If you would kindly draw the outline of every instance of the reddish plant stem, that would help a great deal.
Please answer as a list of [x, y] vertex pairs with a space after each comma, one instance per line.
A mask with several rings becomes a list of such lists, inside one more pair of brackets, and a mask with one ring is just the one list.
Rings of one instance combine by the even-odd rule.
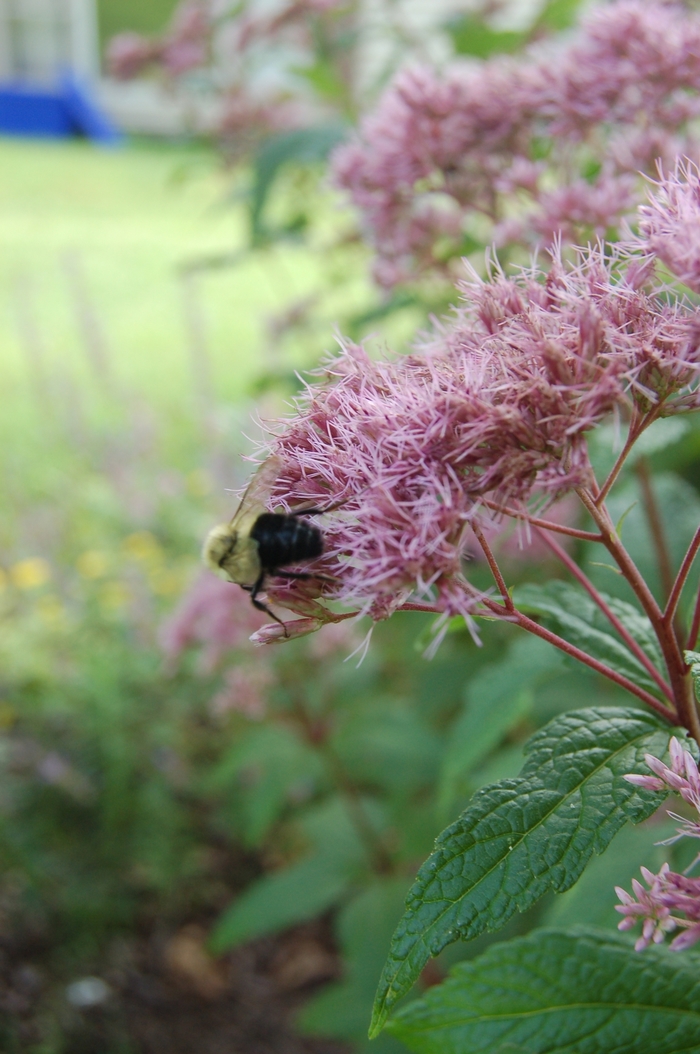
[[672, 624], [681, 595], [689, 573], [700, 546], [700, 526], [696, 532], [685, 555], [669, 595], [667, 605], [664, 611], [663, 616], [667, 624]]
[[554, 539], [549, 538], [543, 530], [537, 530], [540, 537], [582, 586], [593, 600], [638, 660], [657, 684], [672, 705], [674, 700], [671, 688], [664, 679], [641, 647], [634, 639], [597, 590], [582, 570]]
[[507, 610], [512, 613], [515, 610], [513, 602], [504, 579], [494, 555], [481, 529], [476, 522], [472, 522], [472, 528], [476, 537], [480, 544], [490, 568], [491, 572], [498, 587]]
[[595, 495], [596, 505], [602, 505], [615, 482], [634, 444], [642, 433], [656, 420], [659, 410], [658, 406], [649, 413], [641, 417], [636, 410], [633, 411], [627, 439], [608, 476]]
[[539, 624], [516, 609], [512, 612], [506, 612], [505, 608], [489, 598], [482, 598], [483, 605], [495, 615], [505, 616], [525, 630], [549, 642], [562, 651], [625, 689], [640, 699], [667, 720], [672, 721], [676, 718], [675, 712], [666, 706], [658, 699], [623, 675], [618, 673], [606, 665]]
[[557, 524], [551, 521], [535, 517], [520, 510], [498, 504], [482, 497], [482, 502], [487, 508], [519, 520], [523, 520], [534, 526], [583, 540], [597, 542], [602, 540], [600, 534]]
[[665, 599], [669, 597], [673, 588], [674, 580], [673, 572], [664, 528], [657, 502], [654, 494], [647, 461], [641, 456], [634, 468], [640, 483], [644, 508], [648, 521], [658, 565], [662, 591]]
[[606, 507], [598, 507], [594, 498], [585, 488], [578, 488], [576, 493], [600, 529], [602, 543], [615, 560], [623, 575], [638, 598], [645, 612], [654, 626], [661, 623], [663, 613], [638, 569], [621, 543]]
[[581, 500], [590, 513], [601, 532], [603, 544], [613, 557], [625, 578], [639, 600], [653, 627], [663, 654], [679, 720], [700, 744], [700, 722], [692, 688], [688, 676], [688, 670], [675, 631], [666, 624], [660, 608], [639, 571], [619, 539], [606, 507], [597, 505], [591, 494], [580, 487], [577, 492]]
[[[478, 525], [472, 525], [475, 534], [480, 543], [494, 578], [503, 598], [504, 603], [503, 607], [488, 598], [482, 598], [482, 603], [491, 611], [497, 610], [501, 612], [502, 617], [506, 617], [565, 651], [627, 689], [642, 698], [658, 712], [671, 719], [676, 715], [647, 691], [634, 684], [631, 680], [620, 674], [550, 631], [545, 629], [516, 609], [494, 555]], [[617, 619], [586, 577], [574, 563], [570, 561], [582, 585], [586, 583], [594, 600], [602, 606], [604, 611], [628, 642], [653, 677], [673, 704], [673, 694], [643, 652]], [[570, 559], [557, 544], [552, 543], [568, 562]]]
[[423, 603], [406, 602], [396, 609], [399, 611], [409, 611], [422, 612], [434, 614], [444, 614], [441, 610], [434, 605]]

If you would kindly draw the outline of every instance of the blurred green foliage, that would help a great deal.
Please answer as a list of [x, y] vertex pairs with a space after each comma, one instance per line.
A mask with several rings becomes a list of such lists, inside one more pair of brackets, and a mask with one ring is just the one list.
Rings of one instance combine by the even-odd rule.
[[[366, 279], [367, 251], [353, 239], [351, 223], [318, 188], [324, 160], [342, 129], [332, 124], [265, 140], [250, 167], [223, 177], [206, 150], [137, 146], [108, 158], [79, 145], [58, 148], [1, 143], [0, 211], [7, 236], [0, 258], [0, 278], [12, 310], [0, 316], [3, 384], [16, 397], [3, 415], [0, 485], [13, 515], [0, 525], [0, 917], [15, 935], [37, 934], [54, 999], [74, 977], [98, 970], [110, 942], [150, 926], [204, 920], [213, 955], [325, 914], [343, 961], [343, 976], [306, 1002], [298, 1027], [364, 1048], [372, 998], [406, 891], [439, 830], [458, 815], [476, 788], [519, 772], [524, 741], [554, 715], [580, 706], [635, 704], [623, 691], [503, 624], [482, 623], [479, 648], [459, 619], [430, 662], [431, 620], [402, 614], [376, 629], [365, 662], [345, 661], [365, 632], [362, 626], [323, 650], [324, 634], [262, 651], [238, 644], [208, 667], [201, 662], [204, 640], [185, 649], [176, 666], [166, 662], [157, 634], [197, 577], [199, 546], [207, 528], [233, 510], [228, 489], [243, 482], [241, 433], [250, 429], [250, 394], [259, 394], [266, 417], [284, 412], [283, 399], [299, 387], [293, 370], [315, 365], [336, 320], [355, 338], [373, 330], [399, 348], [425, 317], [434, 289], [403, 291], [383, 300]], [[549, 922], [616, 926], [611, 886], [628, 880], [641, 863], [656, 869], [668, 824], [655, 819], [617, 839], [574, 889], [518, 918], [497, 939]], [[644, 454], [657, 483], [670, 547], [676, 559], [700, 515], [697, 426], [668, 431], [668, 421]], [[657, 560], [647, 531], [637, 469], [630, 465], [617, 508], [627, 546], [657, 587]], [[571, 625], [542, 584], [561, 573], [550, 561], [510, 540], [509, 581], [538, 582], [538, 613]], [[160, 29], [174, 5], [100, 1], [100, 32]], [[449, 25], [456, 52], [473, 55], [509, 50], [526, 39], [465, 17]], [[494, 938], [486, 934], [468, 945], [450, 947], [422, 978], [426, 986], [439, 980], [449, 962], [479, 954]], [[265, 671], [261, 711], [246, 713], [243, 687], [231, 693], [229, 675]], [[589, 566], [586, 546], [573, 546], [601, 590], [629, 601], [609, 568]], [[557, 0], [544, 6], [538, 28], [566, 27], [576, 3]], [[320, 93], [333, 98], [340, 90], [322, 66], [305, 72]], [[615, 436], [601, 435], [595, 463], [611, 461]], [[491, 588], [487, 572], [474, 561], [469, 571], [475, 584]], [[56, 1030], [40, 1054], [65, 1054]], [[371, 1050], [398, 1050], [398, 1041], [383, 1035]]]
[[103, 47], [116, 33], [127, 32], [155, 33], [163, 29], [177, 6], [178, 0], [105, 0], [97, 0], [98, 23], [100, 40]]

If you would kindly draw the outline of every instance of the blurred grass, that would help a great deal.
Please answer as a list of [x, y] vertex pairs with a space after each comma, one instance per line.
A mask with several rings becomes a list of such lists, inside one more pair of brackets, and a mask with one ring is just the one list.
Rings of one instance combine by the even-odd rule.
[[[245, 218], [242, 208], [222, 207], [229, 180], [205, 150], [138, 145], [106, 153], [83, 143], [55, 144], [0, 141], [0, 222], [3, 232], [0, 260], [0, 382], [7, 393], [31, 387], [32, 352], [19, 315], [30, 314], [49, 369], [56, 362], [84, 382], [90, 374], [68, 270], [77, 261], [116, 376], [159, 401], [179, 402], [187, 397], [192, 381], [178, 267], [191, 258], [227, 253], [246, 244]], [[274, 261], [251, 256], [235, 269], [211, 272], [199, 283], [205, 335], [217, 396], [238, 399], [258, 369], [263, 317], [289, 300], [302, 296], [313, 286], [317, 265], [297, 250], [281, 248]]]

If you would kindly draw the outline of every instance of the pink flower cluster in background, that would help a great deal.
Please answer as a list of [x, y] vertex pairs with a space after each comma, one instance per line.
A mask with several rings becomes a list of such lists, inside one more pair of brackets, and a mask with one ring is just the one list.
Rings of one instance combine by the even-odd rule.
[[158, 62], [172, 76], [178, 76], [204, 63], [208, 57], [210, 35], [213, 27], [214, 15], [209, 3], [187, 0], [177, 8], [168, 31], [158, 40], [150, 40], [139, 34], [129, 32], [117, 35], [110, 42], [107, 53], [107, 61], [110, 72], [119, 79], [130, 79], [149, 65]]
[[[417, 354], [376, 362], [360, 347], [346, 343], [298, 404], [296, 415], [274, 437], [271, 447], [283, 464], [274, 499], [293, 507], [309, 501], [319, 505], [342, 504], [322, 522], [326, 546], [323, 570], [339, 580], [325, 592], [369, 611], [375, 619], [386, 617], [409, 597], [429, 599], [442, 612], [468, 614], [481, 599], [463, 576], [462, 565], [473, 525], [488, 530], [493, 507], [559, 499], [577, 487], [592, 485], [585, 434], [618, 410], [665, 415], [698, 408], [697, 375], [700, 364], [700, 312], [668, 296], [655, 279], [653, 255], [600, 247], [579, 252], [575, 263], [566, 263], [555, 250], [548, 271], [536, 266], [511, 279], [495, 267], [485, 282], [474, 275], [460, 286], [464, 302], [450, 321], [436, 325]], [[289, 585], [270, 588], [270, 595], [295, 610]], [[293, 593], [301, 599], [307, 583], [293, 583]], [[316, 616], [316, 611], [298, 609], [300, 614]]]
[[[676, 951], [684, 950], [700, 940], [700, 879], [672, 872], [666, 862], [657, 875], [645, 868], [640, 869], [648, 887], [633, 879], [633, 896], [618, 886], [616, 891], [621, 902], [615, 909], [624, 916], [618, 928], [627, 931], [642, 922], [642, 934], [635, 946], [639, 952], [652, 943], [662, 943], [668, 934], [680, 929], [681, 933], [673, 939], [669, 947]], [[669, 745], [671, 760], [670, 767], [652, 755], [645, 755], [645, 762], [655, 775], [629, 774], [624, 779], [637, 786], [651, 790], [663, 790], [669, 788], [677, 793], [700, 814], [700, 778], [696, 761], [674, 736]], [[674, 813], [668, 814], [681, 824], [673, 841], [686, 836], [700, 839], [700, 820], [688, 820]]]
[[136, 33], [121, 33], [111, 40], [106, 54], [109, 73], [120, 79], [131, 79], [152, 68], [161, 70], [172, 84], [196, 71], [194, 102], [209, 94], [215, 101], [215, 125], [229, 157], [244, 153], [272, 132], [303, 127], [328, 114], [300, 73], [314, 62], [314, 19], [327, 17], [336, 9], [347, 5], [346, 0], [289, 0], [268, 11], [249, 1], [233, 7], [224, 0], [185, 0], [177, 8], [168, 28], [160, 37], [148, 38]]
[[188, 647], [196, 646], [202, 649], [199, 658], [200, 671], [204, 674], [212, 674], [234, 649], [241, 648], [265, 620], [265, 616], [252, 607], [248, 599], [239, 589], [209, 573], [203, 573], [197, 579], [174, 612], [161, 629], [160, 644], [170, 666], [174, 667]]
[[639, 170], [652, 173], [658, 161], [671, 168], [677, 155], [697, 153], [693, 122], [700, 112], [700, 18], [678, 4], [651, 0], [621, 0], [593, 11], [572, 43], [565, 47], [542, 45], [519, 58], [496, 58], [477, 66], [454, 63], [439, 73], [423, 67], [403, 70], [362, 125], [359, 138], [335, 152], [335, 181], [349, 192], [360, 212], [365, 236], [377, 252], [376, 279], [387, 287], [414, 277], [427, 269], [452, 273], [451, 263], [472, 246], [493, 239], [498, 246], [525, 241], [551, 243], [557, 236], [570, 243], [608, 235], [639, 201]]

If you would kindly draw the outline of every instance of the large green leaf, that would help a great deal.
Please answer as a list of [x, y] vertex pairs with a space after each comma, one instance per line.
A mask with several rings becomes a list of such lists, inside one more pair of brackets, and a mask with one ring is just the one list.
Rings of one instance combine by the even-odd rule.
[[339, 799], [333, 799], [311, 813], [304, 822], [305, 832], [313, 848], [311, 854], [291, 866], [262, 878], [247, 889], [220, 918], [212, 934], [211, 945], [216, 952], [227, 950], [257, 936], [278, 931], [296, 923], [315, 917], [339, 901], [366, 868], [366, 855], [352, 824], [345, 803]]
[[636, 954], [625, 938], [583, 930], [564, 932], [542, 930], [494, 947], [473, 961], [457, 964], [448, 980], [399, 1012], [388, 1027], [417, 1054], [503, 1054], [520, 1051], [529, 1054], [696, 1054], [700, 1051], [700, 961], [692, 954], [677, 955], [662, 947]]
[[593, 853], [602, 853], [626, 821], [639, 822], [657, 809], [665, 793], [642, 791], [624, 780], [625, 774], [641, 770], [647, 751], [661, 758], [667, 750], [671, 730], [654, 715], [625, 708], [589, 708], [555, 718], [526, 744], [527, 760], [518, 778], [504, 780], [480, 790], [460, 818], [438, 837], [435, 851], [421, 868], [406, 901], [406, 911], [396, 931], [377, 994], [371, 1032], [379, 1032], [391, 1007], [411, 986], [429, 958], [457, 939], [471, 940], [483, 932], [500, 930], [516, 912], [526, 910], [548, 891], [563, 892], [576, 882]]
[[351, 1041], [356, 1052], [363, 1050], [375, 1051], [379, 1054], [401, 1051], [398, 1042], [389, 1036], [380, 1037], [379, 1045], [367, 1042], [367, 1023], [377, 982], [384, 962], [387, 946], [396, 923], [401, 915], [407, 883], [405, 877], [377, 877], [357, 896], [340, 909], [336, 930], [344, 965], [344, 977], [337, 983], [326, 987], [306, 1004], [297, 1020], [297, 1026], [306, 1033]]
[[338, 121], [278, 133], [267, 138], [258, 150], [254, 165], [254, 179], [251, 195], [251, 223], [253, 239], [256, 243], [266, 236], [263, 220], [263, 213], [273, 186], [283, 168], [289, 164], [310, 165], [325, 161], [330, 153], [348, 133], [348, 126]]
[[494, 29], [486, 22], [471, 15], [462, 15], [449, 19], [443, 27], [449, 35], [456, 53], [485, 59], [492, 54], [517, 51], [527, 41], [527, 34], [520, 31]]
[[[547, 626], [570, 643], [580, 648], [657, 696], [660, 689], [642, 664], [619, 638], [604, 614], [582, 587], [558, 580], [553, 580], [542, 586], [531, 584], [520, 586], [514, 591], [513, 598], [518, 608], [526, 613], [538, 615]], [[662, 665], [662, 658], [649, 620], [632, 605], [620, 599], [600, 594], [648, 658], [658, 666]]]
[[552, 645], [531, 636], [523, 636], [515, 640], [505, 658], [480, 670], [467, 686], [464, 709], [451, 728], [443, 762], [438, 791], [438, 812], [446, 819], [446, 815], [467, 787], [470, 773], [501, 741], [505, 734], [527, 714], [532, 706], [532, 687], [539, 679], [562, 669], [561, 655]]
[[206, 791], [222, 794], [233, 800], [236, 812], [241, 815], [243, 843], [254, 846], [259, 845], [286, 807], [292, 792], [307, 788], [309, 795], [323, 777], [323, 766], [318, 754], [302, 741], [292, 728], [279, 725], [262, 724], [254, 727], [227, 752], [203, 782]]
[[536, 22], [536, 27], [545, 27], [550, 30], [559, 31], [566, 29], [575, 22], [578, 14], [578, 9], [581, 5], [581, 0], [547, 0]]

